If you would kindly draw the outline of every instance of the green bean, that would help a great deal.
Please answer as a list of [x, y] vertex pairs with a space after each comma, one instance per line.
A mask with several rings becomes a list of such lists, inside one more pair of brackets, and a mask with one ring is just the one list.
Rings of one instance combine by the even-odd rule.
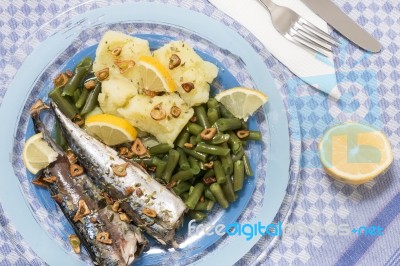
[[194, 186], [191, 186], [189, 189], [189, 190], [188, 194], [189, 192], [189, 196], [192, 192], [194, 188]]
[[[226, 175], [227, 176], [229, 177], [230, 176], [233, 174], [233, 163], [231, 154], [230, 153], [225, 156], [220, 156], [221, 161], [222, 165], [223, 168]], [[229, 146], [225, 143], [223, 143], [222, 145], [223, 147], [227, 147]]]
[[199, 165], [200, 169], [202, 170], [206, 170], [206, 167], [204, 166], [204, 162], [201, 162], [200, 160]]
[[92, 61], [90, 57], [86, 57], [75, 67], [74, 74], [68, 81], [65, 86], [63, 91], [62, 96], [73, 96], [76, 90], [82, 81], [85, 76], [86, 76], [90, 69], [92, 64]]
[[216, 126], [219, 131], [222, 132], [230, 130], [236, 130], [241, 128], [242, 120], [237, 118], [219, 118], [215, 123]]
[[260, 131], [249, 131], [249, 135], [244, 139], [247, 140], [255, 140], [257, 141], [262, 140], [262, 135]]
[[198, 136], [197, 134], [195, 141], [196, 141], [196, 145], [199, 143], [204, 141], [201, 136], [201, 134], [199, 134]]
[[240, 190], [243, 188], [244, 174], [244, 165], [242, 160], [239, 160], [234, 163], [234, 167], [233, 184], [233, 188], [235, 192]]
[[72, 99], [73, 97], [73, 102], [76, 103], [79, 99], [81, 94], [81, 90], [79, 89], [77, 89], [74, 93]]
[[193, 172], [189, 169], [187, 170], [182, 170], [173, 175], [171, 179], [174, 181], [185, 181], [189, 180], [193, 178]]
[[189, 196], [185, 202], [189, 209], [192, 210], [194, 209], [199, 200], [203, 193], [205, 186], [203, 183], [197, 183], [194, 187], [192, 191], [193, 192], [190, 192]]
[[204, 175], [203, 174], [203, 178], [214, 177], [215, 175], [215, 173], [213, 169], [208, 169]]
[[197, 136], [193, 136], [195, 135], [191, 136], [190, 135], [189, 144], [190, 142], [193, 146], [197, 145], [198, 141], [197, 140]]
[[194, 221], [199, 222], [207, 218], [207, 214], [204, 213], [200, 211], [190, 211], [189, 214], [190, 218], [196, 220]]
[[229, 137], [228, 143], [231, 149], [234, 154], [238, 153], [242, 148], [242, 144], [240, 139], [238, 138], [234, 132], [230, 131], [229, 130], [230, 139]]
[[154, 146], [149, 149], [149, 154], [152, 156], [159, 154], [164, 154], [168, 152], [171, 148], [171, 146], [169, 144], [165, 143], [161, 143]]
[[214, 169], [215, 176], [217, 180], [218, 183], [221, 184], [225, 182], [226, 182], [226, 176], [224, 170], [220, 161], [218, 160], [216, 161], [214, 161], [213, 169]]
[[195, 150], [190, 149], [183, 147], [181, 147], [184, 152], [188, 155], [193, 157], [199, 160], [200, 161], [205, 162], [207, 158], [207, 154], [195, 151]]
[[230, 151], [229, 148], [225, 148], [221, 146], [218, 146], [204, 143], [203, 141], [196, 146], [195, 151], [204, 153], [209, 154], [223, 156], [227, 155]]
[[251, 166], [250, 161], [247, 155], [245, 154], [244, 153], [243, 159], [244, 167], [246, 176], [253, 176], [253, 172]]
[[241, 146], [241, 149], [236, 153], [238, 154], [233, 154], [232, 156], [232, 160], [235, 164], [235, 162], [242, 159], [245, 153], [244, 154], [244, 150]]
[[184, 144], [189, 142], [190, 133], [186, 131], [182, 131], [178, 136], [175, 142], [177, 147], [182, 147], [180, 148], [184, 147]]
[[211, 183], [210, 189], [217, 201], [221, 206], [221, 207], [226, 209], [227, 207], [228, 209], [229, 205], [228, 201], [224, 195], [223, 190], [222, 192], [221, 186], [217, 183], [213, 183], [212, 185]]
[[184, 201], [188, 198], [190, 193], [189, 192], [185, 192], [180, 195], [181, 197]]
[[92, 65], [92, 59], [90, 57], [86, 57], [82, 59], [76, 66], [76, 68], [81, 67], [87, 67], [87, 66], [91, 67]]
[[242, 146], [245, 147], [247, 146], [247, 141], [245, 140], [241, 140]]
[[195, 205], [195, 210], [200, 211], [208, 211], [212, 210], [212, 209], [214, 206], [215, 202], [210, 200], [205, 200], [202, 202], [198, 202], [196, 206]]
[[151, 158], [151, 164], [154, 166], [159, 166], [157, 165], [164, 163], [162, 162], [166, 162], [165, 161], [155, 156]]
[[212, 201], [216, 202], [216, 200], [209, 187], [206, 187], [204, 192], [204, 196], [208, 199]]
[[180, 148], [179, 147], [176, 149], [179, 153], [179, 161], [178, 161], [180, 169], [183, 170], [188, 170], [190, 169], [190, 165], [188, 161], [186, 153]]
[[[162, 179], [162, 175], [165, 170], [166, 166], [167, 166], [167, 162], [163, 160], [160, 160], [162, 161], [158, 163], [156, 167], [155, 176], [153, 176], [157, 179]], [[155, 158], [157, 158], [156, 156]]]
[[202, 126], [195, 123], [189, 122], [187, 125], [187, 130], [188, 130], [190, 134], [197, 136], [198, 135], [202, 132], [204, 128]]
[[210, 124], [213, 125], [219, 118], [219, 114], [216, 108], [209, 108], [207, 111], [207, 116]]
[[225, 196], [229, 203], [230, 202], [234, 202], [236, 200], [236, 196], [234, 191], [232, 181], [230, 176], [227, 176], [226, 182], [222, 184], [221, 185], [223, 191]]
[[200, 169], [198, 160], [195, 158], [191, 156], [188, 156], [188, 161], [190, 165], [190, 167], [194, 175], [195, 175], [199, 174], [201, 169]]
[[211, 144], [216, 145], [224, 143], [228, 141], [230, 137], [230, 135], [228, 134], [223, 134], [219, 132], [207, 143]]
[[101, 90], [101, 83], [99, 82], [97, 82], [94, 89], [90, 91], [90, 92], [87, 98], [86, 102], [81, 111], [81, 115], [84, 115], [90, 112], [95, 108], [98, 103], [98, 95], [100, 94]]
[[55, 141], [58, 145], [64, 149], [67, 147], [67, 144], [61, 129], [58, 121], [55, 122], [54, 133], [54, 137]]
[[166, 183], [169, 183], [170, 180], [173, 172], [175, 168], [178, 163], [179, 159], [179, 154], [176, 150], [172, 149], [170, 149], [168, 154], [168, 158], [167, 165], [163, 173], [162, 178]]
[[198, 105], [200, 106], [195, 106], [194, 109], [197, 120], [197, 123], [204, 128], [208, 128], [210, 127], [210, 123], [208, 120], [208, 118], [205, 109], [203, 105]]
[[80, 95], [79, 99], [76, 101], [75, 106], [76, 108], [81, 109], [84, 105], [86, 102], [87, 98], [89, 94], [89, 90], [85, 89], [83, 89], [81, 94]]
[[219, 102], [214, 98], [209, 98], [209, 100], [207, 102], [207, 106], [209, 109], [212, 108], [219, 109]]
[[220, 113], [221, 117], [228, 118], [234, 118], [234, 116], [228, 109], [227, 111], [226, 107], [222, 104], [219, 105]]
[[180, 183], [173, 187], [173, 191], [178, 195], [180, 195], [184, 193], [185, 192], [189, 191], [189, 190], [191, 186], [191, 184], [187, 182], [180, 182]]
[[71, 104], [68, 100], [61, 95], [61, 92], [62, 88], [58, 87], [54, 88], [49, 94], [49, 96], [52, 100], [58, 107], [64, 115], [71, 119], [72, 118], [78, 114], [78, 111], [75, 106]]

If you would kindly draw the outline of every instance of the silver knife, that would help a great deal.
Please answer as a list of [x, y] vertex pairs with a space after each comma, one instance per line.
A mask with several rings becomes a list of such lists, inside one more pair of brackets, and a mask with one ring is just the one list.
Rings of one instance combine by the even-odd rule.
[[350, 18], [334, 4], [329, 0], [302, 0], [309, 8], [344, 36], [351, 41], [362, 48], [369, 51], [374, 52], [379, 52], [382, 48], [381, 44], [371, 36], [368, 32], [363, 29]]

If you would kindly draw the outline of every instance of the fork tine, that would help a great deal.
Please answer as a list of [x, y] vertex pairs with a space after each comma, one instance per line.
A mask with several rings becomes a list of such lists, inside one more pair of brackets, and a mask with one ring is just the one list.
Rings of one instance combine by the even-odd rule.
[[331, 46], [335, 45], [328, 40], [323, 38], [319, 35], [308, 29], [308, 27], [303, 24], [302, 26], [300, 22], [296, 22], [292, 27], [295, 31], [296, 30], [299, 35], [306, 36], [306, 38], [307, 38], [320, 45], [326, 48], [327, 49], [331, 50]]
[[320, 46], [318, 46], [292, 33], [288, 33], [284, 35], [284, 37], [297, 45], [310, 51], [310, 52], [317, 53], [325, 57], [329, 57], [333, 54], [325, 49], [321, 49]]
[[333, 38], [328, 34], [321, 29], [317, 27], [313, 24], [301, 17], [300, 17], [298, 21], [299, 24], [311, 31], [320, 38], [326, 42], [333, 46], [338, 46], [339, 44], [339, 42]]
[[330, 44], [327, 43], [320, 39], [319, 37], [312, 33], [306, 30], [304, 30], [304, 28], [295, 24], [292, 30], [296, 33], [294, 34], [297, 35], [301, 38], [305, 40], [314, 44], [315, 45], [319, 46], [323, 49], [328, 50], [326, 51], [332, 52], [332, 48]]

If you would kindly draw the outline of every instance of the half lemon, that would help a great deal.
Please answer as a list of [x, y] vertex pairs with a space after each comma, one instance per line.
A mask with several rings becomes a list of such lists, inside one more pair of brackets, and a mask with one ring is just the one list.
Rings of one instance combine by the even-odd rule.
[[391, 164], [393, 160], [392, 148], [386, 136], [378, 130], [369, 126], [357, 123], [345, 123], [331, 128], [324, 134], [319, 144], [319, 153], [321, 162], [326, 172], [334, 178], [340, 181], [351, 184], [360, 184], [368, 182], [384, 172]]
[[242, 119], [247, 120], [249, 116], [253, 114], [254, 112], [268, 101], [268, 96], [261, 92], [260, 91], [243, 87], [235, 87], [230, 89], [223, 91], [219, 93], [215, 96], [215, 99], [224, 105], [226, 109], [230, 111], [235, 117]]
[[38, 133], [30, 137], [25, 143], [23, 148], [22, 155], [23, 162], [26, 168], [33, 174], [37, 174], [41, 170], [48, 166], [48, 165], [56, 160], [59, 154], [53, 150], [43, 139], [42, 133]]
[[88, 133], [104, 142], [106, 145], [113, 146], [132, 141], [136, 139], [137, 133], [136, 129], [126, 120], [122, 118], [113, 115], [107, 114], [95, 114], [88, 117], [85, 122], [86, 128]]
[[172, 92], [176, 91], [176, 84], [175, 82], [169, 73], [168, 69], [162, 65], [160, 61], [153, 57], [144, 55], [139, 57], [138, 62], [138, 67], [139, 65], [138, 71], [140, 72], [141, 80], [141, 87], [146, 90], [158, 92]]

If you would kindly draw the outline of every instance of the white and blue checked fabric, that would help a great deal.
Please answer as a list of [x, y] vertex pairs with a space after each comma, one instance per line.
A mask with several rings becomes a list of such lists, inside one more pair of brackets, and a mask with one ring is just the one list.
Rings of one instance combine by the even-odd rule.
[[[158, 1], [186, 7], [206, 14], [237, 30], [242, 36], [248, 40], [264, 59], [279, 86], [287, 110], [290, 127], [292, 162], [290, 172], [291, 177], [284, 204], [274, 220], [286, 224], [323, 225], [346, 223], [353, 227], [378, 225], [384, 229], [383, 236], [373, 237], [369, 236], [289, 235], [273, 238], [263, 238], [236, 264], [241, 265], [262, 264], [271, 265], [305, 265], [400, 265], [400, 221], [399, 217], [400, 195], [399, 165], [400, 151], [400, 60], [400, 3], [396, 0], [335, 0], [334, 2], [382, 43], [384, 48], [380, 54], [366, 53], [350, 43], [335, 32], [331, 33], [343, 43], [335, 51], [335, 67], [337, 71], [338, 88], [342, 94], [339, 100], [333, 100], [308, 86], [273, 58], [247, 30], [202, 0], [166, 0]], [[374, 126], [384, 131], [392, 144], [395, 160], [388, 172], [374, 181], [364, 185], [356, 186], [347, 185], [334, 181], [325, 174], [318, 159], [317, 147], [319, 138], [328, 127], [348, 121], [363, 122]], [[43, 40], [40, 28], [51, 20], [47, 26], [58, 27], [63, 21], [56, 16], [81, 3], [77, 0], [63, 1], [1, 1], [0, 6], [0, 105], [9, 83], [19, 67], [35, 45]], [[0, 206], [0, 265], [46, 265], [43, 261], [35, 255], [16, 230]], [[70, 11], [72, 15], [82, 13], [88, 9], [110, 5], [109, 1], [95, 1]], [[32, 42], [26, 46], [25, 41], [30, 35]]]

